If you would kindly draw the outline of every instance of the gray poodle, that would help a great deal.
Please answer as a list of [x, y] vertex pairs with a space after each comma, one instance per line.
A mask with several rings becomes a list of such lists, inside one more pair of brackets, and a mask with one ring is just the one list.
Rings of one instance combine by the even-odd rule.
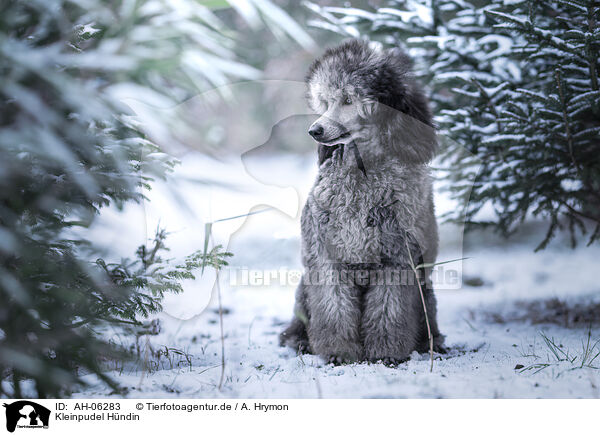
[[423, 306], [417, 280], [421, 283], [436, 351], [443, 351], [443, 339], [436, 322], [436, 302], [430, 279], [431, 269], [425, 269], [415, 275], [411, 265], [435, 262], [438, 246], [438, 236], [433, 204], [432, 183], [427, 164], [435, 154], [437, 143], [427, 100], [411, 76], [411, 60], [399, 49], [385, 50], [361, 41], [352, 40], [325, 52], [310, 68], [306, 80], [309, 106], [322, 116], [311, 125], [309, 133], [319, 146], [319, 174], [304, 207], [301, 220], [303, 265], [305, 270], [297, 291], [293, 321], [280, 337], [281, 343], [299, 351], [317, 354], [334, 363], [368, 360], [396, 363], [407, 359], [413, 351], [427, 352], [429, 344]]

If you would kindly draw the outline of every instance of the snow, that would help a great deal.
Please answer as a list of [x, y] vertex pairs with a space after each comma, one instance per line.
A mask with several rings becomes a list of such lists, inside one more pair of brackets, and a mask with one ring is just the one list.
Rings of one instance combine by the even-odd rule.
[[398, 16], [403, 22], [408, 22], [415, 18], [418, 18], [421, 25], [426, 26], [431, 26], [433, 23], [431, 8], [410, 0], [407, 5], [407, 10], [401, 10], [389, 8], [382, 8], [378, 9], [378, 14], [385, 16], [386, 15]]
[[[175, 173], [176, 181], [171, 188], [159, 184], [150, 194], [151, 202], [140, 208], [129, 207], [122, 213], [108, 209], [94, 230], [95, 239], [129, 254], [139, 241], [150, 235], [158, 221], [174, 233], [166, 242], [175, 258], [202, 247], [204, 223], [272, 206], [272, 211], [214, 224], [214, 243], [223, 243], [235, 254], [229, 267], [220, 273], [224, 328], [225, 366], [221, 390], [221, 344], [217, 297], [213, 287], [215, 275], [207, 272], [195, 282], [184, 283], [185, 293], [168, 297], [165, 312], [158, 316], [162, 331], [156, 336], [140, 337], [141, 363], [121, 366], [108, 373], [129, 390], [127, 397], [261, 398], [536, 398], [598, 397], [599, 370], [579, 366], [589, 325], [577, 322], [567, 325], [538, 318], [529, 307], [551, 301], [586, 307], [600, 303], [597, 264], [600, 246], [570, 250], [557, 240], [546, 251], [532, 253], [544, 229], [527, 223], [518, 243], [503, 242], [488, 233], [475, 233], [466, 240], [464, 252], [460, 227], [442, 225], [440, 259], [470, 257], [463, 263], [443, 265], [463, 275], [462, 287], [437, 287], [439, 322], [450, 351], [445, 355], [436, 354], [432, 372], [428, 355], [413, 354], [410, 360], [393, 368], [375, 362], [334, 366], [313, 355], [296, 356], [292, 350], [278, 347], [278, 335], [292, 315], [295, 285], [300, 271], [299, 212], [316, 172], [314, 157], [255, 157], [242, 165], [239, 158], [219, 162], [188, 155]], [[89, 386], [75, 393], [75, 397], [105, 397], [111, 392], [90, 374], [84, 377]], [[556, 360], [541, 333], [578, 359], [572, 362]], [[229, 182], [237, 188], [194, 183], [188, 180], [192, 174]], [[439, 192], [436, 198], [438, 215], [458, 205]], [[116, 342], [133, 343], [134, 339], [113, 331]], [[525, 369], [540, 362], [550, 364], [539, 371]], [[168, 196], [173, 188], [178, 194], [178, 201]], [[592, 339], [599, 339], [597, 329], [591, 329]], [[258, 183], [244, 168], [263, 180]], [[143, 370], [144, 360], [151, 370]]]
[[470, 71], [453, 71], [451, 72], [441, 73], [437, 74], [435, 80], [440, 81], [455, 79], [461, 79], [466, 82], [470, 82], [474, 79], [481, 81], [485, 83], [499, 83], [499, 79], [492, 75], [484, 72]]
[[513, 45], [512, 40], [508, 37], [501, 35], [489, 34], [480, 38], [477, 42], [481, 45], [488, 44], [496, 44], [498, 48], [486, 54], [483, 58], [490, 59], [502, 56], [510, 53]]
[[594, 98], [596, 98], [600, 97], [600, 91], [596, 90], [596, 91], [592, 90], [592, 91], [585, 92], [570, 99], [569, 103], [573, 105], [577, 103], [584, 103], [582, 102], [588, 103], [587, 99], [590, 102], [594, 101]]
[[360, 9], [348, 7], [340, 8], [342, 7], [326, 7], [327, 12], [334, 14], [342, 14], [346, 15], [350, 17], [356, 17], [365, 19], [373, 21], [376, 17], [376, 14]]

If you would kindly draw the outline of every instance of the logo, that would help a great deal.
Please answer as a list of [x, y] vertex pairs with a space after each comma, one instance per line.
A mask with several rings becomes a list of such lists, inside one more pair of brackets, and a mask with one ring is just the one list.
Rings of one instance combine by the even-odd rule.
[[8, 404], [2, 404], [6, 409], [6, 427], [9, 432], [14, 432], [16, 428], [48, 428], [50, 415], [51, 411], [43, 406], [31, 401], [22, 400]]

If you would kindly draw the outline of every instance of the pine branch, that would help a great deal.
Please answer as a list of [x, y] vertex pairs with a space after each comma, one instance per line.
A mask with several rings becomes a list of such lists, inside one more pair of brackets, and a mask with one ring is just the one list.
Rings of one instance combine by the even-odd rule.
[[485, 11], [486, 15], [496, 18], [501, 21], [512, 24], [514, 29], [525, 35], [537, 37], [538, 42], [543, 42], [547, 43], [553, 47], [569, 54], [582, 58], [583, 57], [577, 47], [564, 41], [558, 37], [553, 35], [551, 31], [536, 27], [531, 21], [500, 12], [491, 10], [489, 11]]

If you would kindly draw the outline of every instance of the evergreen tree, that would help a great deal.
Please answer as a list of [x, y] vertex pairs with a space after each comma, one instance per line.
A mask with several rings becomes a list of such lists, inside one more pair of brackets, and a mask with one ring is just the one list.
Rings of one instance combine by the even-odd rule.
[[[529, 215], [540, 216], [549, 221], [548, 232], [537, 248], [544, 248], [560, 227], [567, 224], [574, 246], [577, 230], [586, 233], [590, 227], [589, 244], [600, 238], [600, 97], [599, 87], [600, 5], [593, 0], [526, 0], [506, 2], [499, 0], [466, 2], [461, 0], [410, 0], [390, 2], [388, 6], [373, 12], [352, 9], [311, 7], [323, 18], [313, 24], [350, 36], [365, 34], [386, 44], [404, 46], [416, 59], [416, 73], [428, 85], [441, 131], [446, 138], [446, 158], [450, 161], [452, 188], [457, 197], [471, 197], [465, 217], [469, 223], [490, 225], [509, 236]], [[492, 204], [496, 218], [487, 222], [477, 215], [485, 204]], [[450, 214], [450, 219], [462, 219], [459, 210]], [[460, 153], [459, 146], [469, 150], [473, 158]], [[479, 174], [474, 173], [480, 163]]]
[[[232, 77], [254, 78], [256, 70], [236, 61], [233, 34], [209, 9], [194, 1], [159, 1], [50, 0], [36, 1], [5, 0], [0, 6], [0, 397], [55, 397], [69, 393], [85, 373], [93, 373], [116, 389], [118, 385], [104, 373], [103, 361], [124, 357], [123, 350], [110, 343], [101, 332], [106, 324], [141, 327], [143, 318], [160, 310], [164, 292], [180, 292], [182, 279], [192, 279], [198, 267], [222, 267], [228, 254], [217, 248], [209, 252], [196, 252], [178, 263], [164, 257], [166, 232], [159, 229], [153, 242], [139, 248], [134, 257], [115, 264], [100, 259], [93, 245], [82, 236], [103, 207], [142, 200], [153, 179], [166, 177], [176, 162], [149, 140], [126, 107], [116, 98], [115, 87], [126, 87], [144, 97], [153, 96], [174, 105], [208, 87], [225, 83]], [[260, 1], [262, 11], [271, 3]]]

